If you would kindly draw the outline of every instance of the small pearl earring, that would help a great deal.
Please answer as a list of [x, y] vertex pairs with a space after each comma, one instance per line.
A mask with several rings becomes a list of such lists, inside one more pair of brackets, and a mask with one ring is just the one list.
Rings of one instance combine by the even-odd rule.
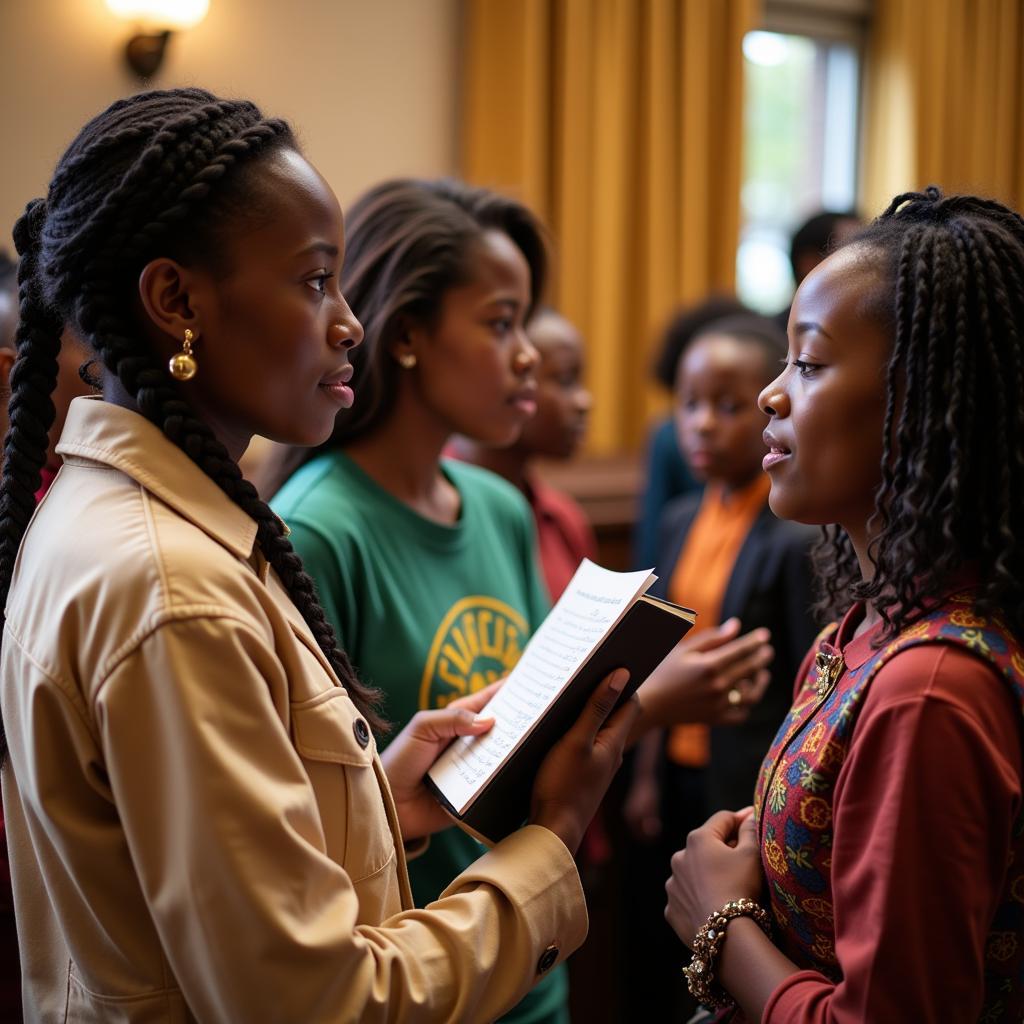
[[417, 360], [415, 354], [410, 352], [400, 354], [397, 358], [400, 366], [405, 369], [411, 369], [415, 367], [417, 363]]

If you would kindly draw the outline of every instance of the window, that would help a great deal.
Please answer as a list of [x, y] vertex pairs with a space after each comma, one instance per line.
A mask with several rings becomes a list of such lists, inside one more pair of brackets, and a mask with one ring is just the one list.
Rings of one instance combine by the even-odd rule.
[[737, 257], [737, 291], [741, 300], [769, 315], [787, 307], [794, 285], [789, 256], [790, 235], [806, 218], [823, 209], [842, 211], [856, 207], [861, 56], [858, 31], [836, 31], [834, 23], [817, 32], [814, 25], [803, 31], [754, 31], [745, 36], [744, 162], [741, 199], [741, 237]]

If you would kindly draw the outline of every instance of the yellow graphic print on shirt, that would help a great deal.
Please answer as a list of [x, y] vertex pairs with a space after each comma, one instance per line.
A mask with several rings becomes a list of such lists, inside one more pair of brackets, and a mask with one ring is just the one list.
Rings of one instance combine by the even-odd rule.
[[504, 602], [488, 596], [468, 596], [456, 602], [444, 617], [434, 636], [425, 665], [419, 692], [419, 708], [424, 709], [445, 707], [453, 700], [480, 690], [509, 671], [518, 662], [528, 637], [528, 627], [524, 616]]

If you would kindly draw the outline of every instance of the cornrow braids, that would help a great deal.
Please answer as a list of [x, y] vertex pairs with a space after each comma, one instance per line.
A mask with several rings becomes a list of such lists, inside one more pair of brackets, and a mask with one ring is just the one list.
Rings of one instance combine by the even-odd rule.
[[19, 256], [20, 317], [0, 497], [0, 607], [6, 604], [17, 551], [33, 509], [55, 410], [50, 397], [56, 382], [61, 329], [70, 323], [135, 401], [140, 412], [158, 427], [257, 524], [256, 540], [361, 713], [377, 731], [387, 728], [377, 709], [380, 694], [360, 681], [319, 604], [313, 583], [287, 538], [283, 523], [259, 497], [220, 441], [181, 394], [160, 357], [147, 346], [129, 314], [139, 271], [157, 254], [216, 262], [224, 233], [245, 213], [245, 175], [255, 163], [277, 149], [298, 147], [286, 122], [265, 118], [251, 102], [222, 100], [198, 88], [143, 93], [118, 101], [87, 124], [60, 161], [45, 200], [33, 200], [14, 229]]
[[842, 529], [828, 527], [815, 553], [821, 596], [818, 612], [835, 617], [851, 598], [872, 601], [884, 619], [886, 639], [916, 621], [931, 603], [943, 598], [967, 570], [977, 577], [977, 601], [983, 613], [1001, 615], [1013, 631], [1024, 635], [1024, 533], [1020, 511], [1024, 506], [1024, 370], [1024, 218], [996, 201], [970, 196], [945, 196], [932, 186], [923, 192], [897, 195], [884, 214], [847, 244], [861, 247], [869, 261], [881, 257], [885, 286], [875, 300], [875, 313], [894, 337], [887, 370], [882, 479], [875, 496], [871, 552], [875, 570], [872, 580], [862, 581], [852, 544]]

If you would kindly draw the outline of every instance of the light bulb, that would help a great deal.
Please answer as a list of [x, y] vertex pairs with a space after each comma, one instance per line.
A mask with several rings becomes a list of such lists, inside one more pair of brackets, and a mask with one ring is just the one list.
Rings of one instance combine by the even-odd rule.
[[190, 28], [200, 23], [209, 11], [209, 0], [106, 0], [107, 6], [116, 16], [153, 30], [177, 30]]

